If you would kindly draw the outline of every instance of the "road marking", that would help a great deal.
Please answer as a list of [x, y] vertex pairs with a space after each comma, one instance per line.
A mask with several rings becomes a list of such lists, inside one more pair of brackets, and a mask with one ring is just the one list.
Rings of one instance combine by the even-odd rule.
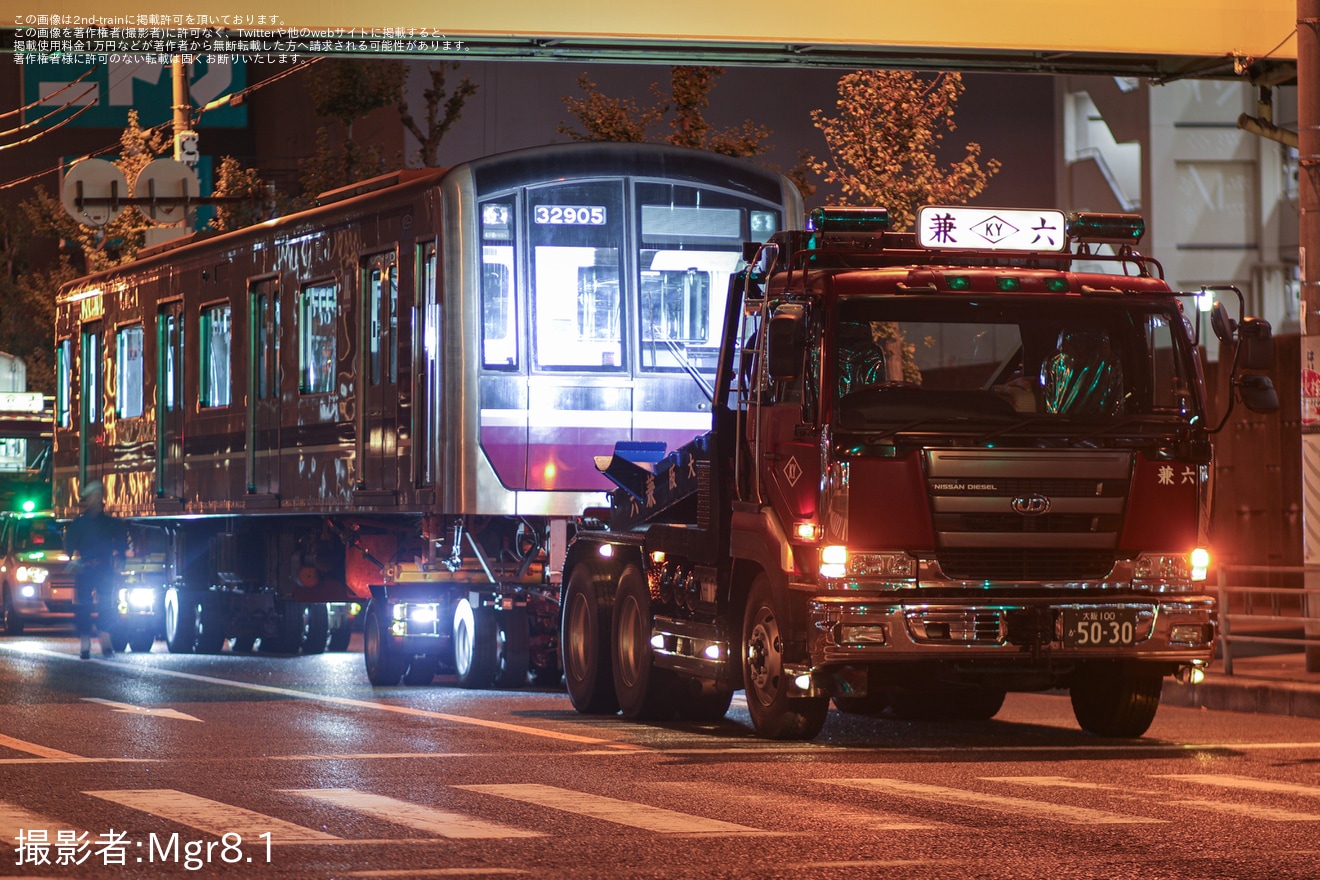
[[[591, 737], [466, 716], [462, 716], [351, 698], [338, 697], [268, 685], [261, 685], [155, 667], [134, 665], [115, 667], [188, 680], [301, 699], [357, 708], [363, 708], [517, 733], [569, 742], [609, 747], [624, 750], [653, 751], [644, 746], [596, 737]], [[41, 655], [76, 661], [75, 655], [55, 651], [28, 647], [20, 652], [29, 655]], [[19, 652], [12, 644], [0, 643], [0, 649]]]
[[603, 796], [538, 784], [496, 784], [492, 785], [459, 785], [455, 788], [488, 794], [632, 827], [664, 834], [710, 835], [767, 834], [763, 830]]
[[145, 708], [98, 698], [82, 698], [83, 701], [104, 705], [112, 708], [114, 712], [132, 714], [142, 716], [169, 718], [179, 720], [185, 720], [203, 723], [201, 719], [169, 708]]
[[348, 877], [377, 878], [403, 877], [407, 878], [418, 877], [492, 875], [514, 875], [528, 873], [524, 870], [509, 868], [473, 868], [445, 868], [417, 870], [413, 869], [348, 872], [341, 875]]
[[66, 761], [82, 761], [91, 760], [70, 753], [24, 741], [0, 734], [0, 746], [42, 758]]
[[288, 793], [364, 813], [387, 821], [446, 838], [463, 839], [495, 839], [537, 837], [545, 836], [539, 832], [514, 828], [393, 798], [350, 789], [306, 789], [302, 790], [282, 790]]
[[1165, 774], [1154, 777], [1171, 779], [1218, 787], [1316, 798], [1320, 798], [1320, 787], [1291, 783], [1276, 782], [1232, 775], [1192, 774]]
[[[950, 827], [944, 823], [916, 821], [908, 817], [880, 811], [853, 810], [829, 801], [799, 797], [794, 802], [801, 803], [801, 811], [829, 817], [830, 824], [846, 824], [871, 830], [896, 831], [919, 830], [931, 830]], [[739, 805], [752, 809], [764, 809], [767, 797], [763, 791], [733, 785], [705, 782], [655, 781], [647, 783], [647, 787], [676, 792], [685, 797], [709, 797], [728, 805]]]
[[1241, 816], [1248, 818], [1269, 821], [1306, 822], [1320, 822], [1320, 815], [1294, 812], [1265, 806], [1196, 799], [1170, 801], [1171, 804], [1209, 810]]
[[269, 834], [271, 843], [340, 842], [341, 838], [242, 808], [171, 789], [117, 790], [85, 791], [85, 794], [150, 814], [157, 819], [169, 821], [219, 836], [233, 832], [246, 839], [257, 839], [262, 834]]
[[0, 802], [0, 840], [17, 843], [19, 831], [46, 830], [56, 829], [56, 834], [52, 836], [48, 834], [50, 844], [54, 847], [59, 841], [59, 832], [68, 832], [76, 838], [85, 833], [82, 829], [69, 827], [66, 823], [50, 819], [13, 804]]
[[1022, 776], [1009, 776], [1007, 777], [978, 777], [982, 780], [1031, 786], [1068, 788], [1088, 790], [1111, 789], [1118, 787], [1112, 785], [1076, 780], [1069, 777], [1055, 776], [1042, 776], [1038, 777]]
[[819, 782], [912, 797], [944, 804], [954, 803], [1011, 813], [1028, 814], [1075, 825], [1163, 824], [1165, 820], [1122, 815], [1105, 811], [979, 793], [933, 785], [883, 778], [856, 778], [852, 779], [818, 779]]

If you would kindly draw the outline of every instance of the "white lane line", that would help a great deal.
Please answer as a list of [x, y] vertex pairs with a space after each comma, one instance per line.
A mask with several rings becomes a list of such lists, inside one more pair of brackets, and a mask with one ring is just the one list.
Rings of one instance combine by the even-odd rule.
[[1036, 816], [1076, 825], [1097, 824], [1111, 825], [1124, 824], [1163, 824], [1164, 820], [1123, 815], [1110, 812], [1023, 799], [991, 795], [939, 786], [885, 778], [855, 778], [851, 779], [819, 779], [818, 782], [917, 798], [945, 805], [953, 803], [1010, 813]]
[[1320, 798], [1320, 787], [1292, 783], [1276, 782], [1232, 775], [1192, 774], [1164, 774], [1153, 777], [1183, 781], [1217, 787], [1316, 798]]
[[24, 741], [0, 734], [0, 746], [42, 758], [70, 761], [79, 761], [88, 760], [80, 756], [44, 746]]
[[13, 804], [0, 802], [0, 839], [11, 843], [17, 842], [19, 833], [40, 830], [46, 831], [49, 842], [53, 847], [58, 843], [61, 835], [71, 835], [75, 839], [86, 833], [82, 829], [70, 826], [66, 823], [48, 818]]
[[89, 698], [83, 697], [83, 701], [106, 706], [118, 713], [123, 713], [141, 716], [170, 718], [177, 720], [185, 720], [203, 723], [202, 719], [168, 708], [146, 708], [99, 698]]
[[217, 836], [232, 832], [254, 841], [262, 834], [269, 834], [273, 844], [340, 841], [335, 836], [231, 805], [171, 789], [149, 790], [116, 790], [84, 791], [88, 795], [122, 805], [151, 815], [155, 818], [180, 824]]
[[[878, 811], [854, 810], [829, 801], [798, 797], [794, 803], [800, 803], [802, 811], [827, 817], [832, 825], [846, 824], [870, 830], [896, 831], [917, 830], [932, 830], [951, 827], [943, 823], [918, 821], [906, 816]], [[764, 792], [733, 785], [705, 782], [656, 781], [647, 783], [647, 787], [676, 792], [689, 800], [700, 797], [714, 799], [725, 805], [740, 805], [753, 809], [764, 809], [768, 797]]]
[[1258, 805], [1244, 804], [1198, 799], [1170, 801], [1174, 805], [1185, 806], [1236, 815], [1247, 818], [1268, 821], [1293, 822], [1320, 822], [1320, 815], [1301, 813]]
[[627, 826], [664, 834], [703, 834], [710, 835], [767, 834], [763, 830], [603, 796], [538, 784], [489, 784], [485, 785], [460, 785], [455, 788], [493, 795]]
[[545, 836], [539, 832], [514, 828], [393, 798], [350, 789], [305, 789], [301, 790], [281, 790], [291, 794], [341, 807], [445, 838], [464, 839], [495, 839], [537, 837]]
[[[344, 697], [337, 697], [275, 686], [255, 684], [155, 667], [135, 665], [117, 668], [130, 668], [135, 671], [277, 695], [356, 708], [363, 708], [511, 732], [563, 741], [628, 750], [653, 751], [644, 746], [596, 737], [592, 737], [466, 716], [455, 715]], [[76, 656], [46, 649], [26, 648], [20, 652], [28, 656], [36, 654], [76, 661]], [[18, 652], [11, 644], [0, 643], [0, 649]]]

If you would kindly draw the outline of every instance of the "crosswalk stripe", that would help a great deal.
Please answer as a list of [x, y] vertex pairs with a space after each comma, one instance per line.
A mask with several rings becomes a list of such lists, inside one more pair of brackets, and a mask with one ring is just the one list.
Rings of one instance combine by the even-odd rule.
[[741, 834], [765, 834], [761, 830], [735, 824], [603, 796], [538, 784], [497, 784], [493, 785], [460, 785], [455, 788], [483, 793], [664, 834], [705, 834], [718, 835]]
[[1294, 812], [1265, 806], [1198, 799], [1179, 799], [1171, 802], [1177, 805], [1203, 809], [1267, 821], [1310, 822], [1320, 822], [1320, 815]]
[[[1177, 805], [1203, 809], [1267, 821], [1311, 822], [1320, 820], [1320, 815], [1296, 812], [1264, 806], [1241, 804], [1201, 799], [1181, 799], [1170, 802]], [[1146, 790], [1129, 785], [1118, 785], [1056, 777], [980, 777], [984, 780], [1032, 786], [1114, 791], [1129, 795], [1152, 795], [1167, 803], [1167, 792]], [[1180, 778], [1167, 776], [1158, 778]]]
[[1005, 812], [1034, 815], [1070, 824], [1159, 824], [1166, 820], [1124, 815], [1087, 808], [1053, 804], [1038, 801], [992, 795], [939, 786], [885, 778], [853, 778], [849, 779], [820, 779], [819, 782], [906, 796], [938, 802], [942, 804], [955, 803]]
[[42, 758], [72, 761], [88, 760], [80, 756], [14, 738], [0, 734], [0, 746]]
[[288, 793], [368, 814], [387, 821], [446, 838], [479, 839], [501, 839], [545, 836], [540, 832], [515, 828], [380, 795], [349, 789], [305, 789], [301, 790], [283, 790]]
[[1165, 774], [1154, 777], [1172, 779], [1219, 787], [1315, 798], [1320, 798], [1320, 787], [1292, 783], [1276, 782], [1232, 775], [1190, 774]]
[[[811, 800], [799, 797], [797, 801], [805, 812], [817, 812], [821, 815], [827, 815], [832, 825], [849, 825], [874, 830], [896, 831], [911, 830], [930, 830], [949, 827], [939, 822], [918, 821], [907, 817], [879, 811], [852, 810], [832, 802]], [[648, 783], [648, 787], [677, 792], [686, 796], [699, 796], [713, 798], [724, 804], [745, 806], [754, 809], [762, 809], [767, 798], [763, 792], [734, 785], [704, 782], [657, 781]]]
[[171, 789], [149, 790], [115, 790], [87, 791], [83, 793], [217, 836], [233, 832], [245, 838], [257, 839], [261, 834], [269, 834], [272, 843], [281, 844], [321, 841], [340, 841], [338, 837], [281, 820], [242, 808]]
[[84, 833], [82, 829], [71, 827], [65, 822], [53, 820], [10, 803], [0, 802], [0, 840], [12, 842], [17, 840], [20, 831], [27, 832], [34, 830], [42, 830], [46, 831], [51, 843], [55, 844], [60, 832], [66, 832], [77, 838]]

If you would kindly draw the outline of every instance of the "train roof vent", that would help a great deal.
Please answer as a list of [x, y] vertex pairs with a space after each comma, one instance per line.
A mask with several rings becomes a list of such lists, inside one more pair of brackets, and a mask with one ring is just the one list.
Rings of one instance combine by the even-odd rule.
[[426, 177], [442, 174], [445, 169], [429, 168], [417, 169], [402, 169], [325, 192], [318, 195], [316, 201], [318, 205], [326, 205], [346, 200], [360, 195], [385, 189]]

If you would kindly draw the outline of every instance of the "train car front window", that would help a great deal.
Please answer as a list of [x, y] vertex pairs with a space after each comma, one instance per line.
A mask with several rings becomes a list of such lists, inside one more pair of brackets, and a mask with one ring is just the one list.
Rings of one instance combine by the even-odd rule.
[[509, 202], [490, 202], [482, 205], [482, 331], [483, 365], [488, 368], [517, 369], [519, 362], [517, 323], [517, 302], [514, 294], [515, 286], [513, 207]]
[[228, 406], [232, 400], [230, 355], [232, 336], [232, 308], [228, 303], [203, 308], [200, 317], [200, 374], [199, 403], [202, 408], [212, 408]]
[[122, 328], [117, 332], [116, 347], [116, 398], [117, 414], [122, 418], [131, 418], [143, 415], [143, 349], [144, 329], [142, 324]]
[[541, 369], [624, 370], [622, 339], [621, 257], [625, 226], [622, 210], [622, 185], [616, 181], [570, 184], [528, 191], [531, 222], [529, 230], [533, 267], [533, 317], [536, 365]]
[[337, 289], [332, 283], [304, 287], [300, 294], [298, 319], [299, 335], [299, 389], [301, 394], [317, 394], [334, 392], [336, 349]]

